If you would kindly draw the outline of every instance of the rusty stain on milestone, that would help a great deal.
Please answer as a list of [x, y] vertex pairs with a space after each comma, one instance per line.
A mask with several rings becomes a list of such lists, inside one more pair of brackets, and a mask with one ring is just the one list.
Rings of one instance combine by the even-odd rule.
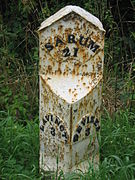
[[57, 167], [57, 156], [58, 158], [58, 169], [61, 169], [65, 172], [79, 168], [84, 171], [90, 166], [88, 160], [93, 160], [95, 166], [98, 165], [99, 159], [99, 152], [97, 134], [100, 128], [100, 117], [101, 95], [101, 87], [103, 75], [104, 44], [104, 36], [105, 32], [100, 21], [96, 17], [77, 6], [66, 6], [43, 22], [38, 30], [40, 47], [40, 68], [39, 72], [40, 84], [40, 168], [46, 171], [55, 171]]

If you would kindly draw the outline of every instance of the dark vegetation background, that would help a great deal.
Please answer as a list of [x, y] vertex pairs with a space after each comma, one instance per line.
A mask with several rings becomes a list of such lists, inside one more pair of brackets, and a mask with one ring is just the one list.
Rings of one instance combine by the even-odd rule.
[[36, 31], [40, 25], [40, 23], [61, 8], [67, 5], [77, 5], [85, 9], [100, 19], [106, 31], [105, 46], [104, 80], [103, 87], [103, 97], [102, 122], [100, 147], [101, 157], [100, 170], [96, 173], [91, 166], [86, 174], [79, 172], [69, 174], [65, 176], [61, 173], [60, 175], [54, 174], [54, 179], [59, 178], [71, 179], [75, 178], [82, 179], [135, 179], [135, 92], [135, 0], [59, 0], [0, 0], [0, 179], [40, 179], [43, 177], [38, 172], [38, 151], [39, 147], [38, 132], [38, 92], [39, 88], [38, 81], [38, 37]]

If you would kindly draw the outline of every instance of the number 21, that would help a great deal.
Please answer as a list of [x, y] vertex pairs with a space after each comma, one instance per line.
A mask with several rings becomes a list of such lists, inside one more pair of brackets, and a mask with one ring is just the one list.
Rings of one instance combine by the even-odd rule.
[[[67, 46], [63, 51], [63, 55], [64, 57], [68, 57], [72, 55], [71, 54], [70, 50]], [[72, 48], [74, 49], [73, 52], [73, 56], [72, 54], [73, 57], [77, 57], [78, 49], [79, 48]]]

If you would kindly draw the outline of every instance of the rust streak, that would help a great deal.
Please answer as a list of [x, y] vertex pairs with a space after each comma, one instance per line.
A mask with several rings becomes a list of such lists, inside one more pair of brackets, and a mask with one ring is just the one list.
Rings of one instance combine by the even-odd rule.
[[[70, 113], [70, 141], [69, 139], [70, 143], [70, 156], [72, 157], [72, 128], [73, 124], [72, 119], [73, 121], [72, 117], [73, 118], [72, 110], [72, 106], [71, 104]], [[71, 160], [69, 169], [70, 168], [71, 170], [72, 166], [72, 159]]]
[[71, 144], [72, 140], [72, 123], [73, 125], [72, 121], [72, 117], [73, 119], [72, 115], [73, 117], [72, 112], [72, 106], [71, 104], [70, 113], [70, 146], [72, 143]]

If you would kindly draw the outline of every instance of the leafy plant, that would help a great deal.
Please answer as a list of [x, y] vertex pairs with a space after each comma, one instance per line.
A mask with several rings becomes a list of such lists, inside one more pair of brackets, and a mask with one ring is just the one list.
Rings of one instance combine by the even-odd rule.
[[108, 179], [135, 179], [135, 143], [134, 139], [135, 133], [135, 64], [134, 60], [135, 52], [134, 53], [135, 46], [134, 39], [135, 41], [134, 25], [135, 17], [134, 13], [135, 1], [133, 0], [121, 1], [93, 0], [67, 0], [69, 1], [61, 0], [47, 0], [43, 1], [39, 0], [23, 0], [13, 1], [1, 0], [0, 7], [0, 61], [1, 59], [0, 68], [0, 179], [41, 179], [44, 177], [38, 171], [38, 151], [39, 147], [38, 130], [38, 91], [39, 87], [38, 80], [38, 41], [37, 30], [41, 22], [63, 7], [70, 4], [74, 5], [78, 5], [82, 7], [99, 18], [102, 22], [106, 31], [105, 46], [104, 80], [103, 87], [103, 100], [101, 138], [100, 150], [101, 158], [101, 162], [98, 170], [94, 170], [92, 163], [85, 174], [79, 170], [71, 173], [56, 172], [51, 178], [54, 179]]

